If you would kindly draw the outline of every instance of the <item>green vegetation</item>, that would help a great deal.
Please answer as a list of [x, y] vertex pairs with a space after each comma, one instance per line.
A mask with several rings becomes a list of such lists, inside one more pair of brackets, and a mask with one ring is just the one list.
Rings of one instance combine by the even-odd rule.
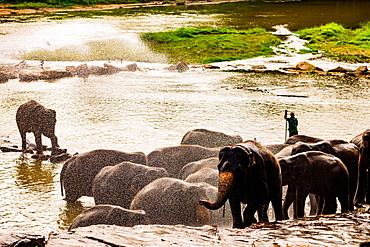
[[149, 33], [142, 34], [141, 38], [156, 52], [166, 55], [171, 62], [176, 62], [181, 59], [189, 63], [207, 63], [245, 59], [260, 56], [270, 56], [274, 54], [271, 47], [279, 45], [282, 41], [262, 28], [255, 28], [247, 30], [236, 30], [216, 28], [201, 29], [199, 28], [181, 28], [173, 31]]
[[297, 32], [301, 38], [309, 41], [308, 47], [314, 52], [319, 50], [325, 52], [325, 56], [331, 58], [341, 61], [352, 62], [370, 62], [370, 22], [366, 22], [368, 23], [362, 24], [360, 28], [353, 30], [345, 28], [341, 25], [334, 23], [327, 24], [319, 27], [304, 29]]
[[15, 9], [29, 9], [52, 8], [66, 8], [74, 6], [90, 6], [97, 5], [118, 4], [139, 3], [143, 3], [150, 2], [150, 0], [47, 0], [40, 2], [40, 0], [30, 1], [25, 2], [24, 0], [0, 0], [0, 4], [10, 4], [6, 6], [6, 8]]

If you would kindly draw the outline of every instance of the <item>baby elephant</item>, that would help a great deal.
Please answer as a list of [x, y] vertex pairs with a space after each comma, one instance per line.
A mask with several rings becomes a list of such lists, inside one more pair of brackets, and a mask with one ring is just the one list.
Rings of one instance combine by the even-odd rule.
[[306, 197], [310, 193], [324, 197], [325, 203], [324, 208], [322, 213], [327, 214], [332, 214], [336, 212], [336, 198], [338, 198], [341, 205], [341, 212], [347, 212], [349, 208], [349, 177], [347, 168], [340, 159], [330, 154], [327, 154], [320, 151], [309, 151], [279, 159], [282, 172], [283, 185], [288, 185], [288, 191], [284, 203], [284, 213], [287, 214], [287, 206], [293, 201], [295, 201], [294, 216], [296, 218], [304, 217], [304, 209]]
[[55, 110], [45, 108], [44, 106], [34, 100], [28, 102], [21, 105], [18, 109], [16, 113], [16, 120], [19, 131], [21, 136], [22, 142], [22, 152], [26, 151], [27, 146], [26, 135], [27, 132], [33, 132], [35, 139], [37, 151], [37, 154], [43, 154], [42, 138], [42, 134], [50, 139], [52, 144], [52, 155], [56, 154], [59, 146], [57, 138], [55, 134], [56, 114]]
[[109, 205], [98, 205], [86, 210], [77, 216], [73, 221], [69, 229], [69, 231], [75, 228], [101, 224], [122, 226], [131, 227], [136, 225], [140, 225], [149, 224], [148, 220], [146, 216], [145, 211], [141, 210], [130, 210], [123, 208], [119, 206]]

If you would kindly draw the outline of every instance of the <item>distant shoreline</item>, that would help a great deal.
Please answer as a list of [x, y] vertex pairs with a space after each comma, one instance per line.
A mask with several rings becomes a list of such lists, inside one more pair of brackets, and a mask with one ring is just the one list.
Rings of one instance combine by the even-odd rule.
[[205, 1], [186, 1], [182, 3], [174, 1], [173, 2], [164, 4], [162, 1], [155, 1], [147, 3], [142, 3], [120, 4], [99, 5], [89, 6], [73, 6], [69, 9], [57, 8], [51, 8], [29, 9], [21, 9], [17, 10], [4, 8], [7, 6], [10, 4], [0, 4], [0, 16], [8, 16], [28, 14], [45, 13], [61, 12], [82, 11], [94, 11], [114, 9], [127, 8], [141, 8], [150, 7], [167, 6], [186, 5], [190, 6], [191, 5], [199, 5], [216, 4], [238, 2], [247, 1], [245, 0], [207, 0]]

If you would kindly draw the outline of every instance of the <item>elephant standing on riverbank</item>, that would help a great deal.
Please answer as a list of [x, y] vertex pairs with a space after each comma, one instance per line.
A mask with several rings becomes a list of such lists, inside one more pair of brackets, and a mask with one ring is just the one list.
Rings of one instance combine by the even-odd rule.
[[220, 147], [233, 144], [239, 143], [243, 141], [241, 136], [237, 135], [229, 135], [221, 132], [213, 131], [205, 129], [195, 129], [190, 131], [189, 131], [184, 135], [182, 139], [181, 144], [192, 145], [198, 145], [211, 148], [216, 147]]
[[22, 151], [25, 152], [27, 148], [26, 132], [32, 132], [34, 135], [36, 144], [37, 154], [43, 154], [42, 135], [50, 138], [52, 146], [52, 155], [56, 154], [57, 150], [59, 146], [57, 137], [55, 134], [56, 114], [55, 110], [45, 108], [44, 106], [34, 100], [32, 100], [21, 105], [18, 109], [16, 113], [16, 122], [21, 136], [22, 142]]
[[338, 198], [341, 204], [341, 208], [342, 212], [347, 212], [349, 208], [349, 187], [348, 185], [349, 177], [347, 169], [343, 162], [338, 158], [330, 154], [327, 154], [320, 151], [309, 151], [279, 159], [282, 172], [283, 184], [288, 185], [288, 191], [284, 203], [284, 213], [286, 217], [288, 207], [286, 204], [290, 205], [292, 201], [295, 201], [294, 218], [299, 218], [304, 217], [304, 209], [306, 198], [310, 193], [324, 197], [325, 203], [323, 211], [318, 213], [333, 214], [336, 212], [336, 198]]
[[354, 202], [355, 206], [361, 207], [364, 202], [366, 198], [366, 203], [370, 203], [370, 174], [369, 170], [370, 166], [370, 129], [367, 129], [362, 133], [361, 138], [361, 142], [359, 142], [360, 148], [358, 166], [358, 176], [357, 187], [355, 195]]
[[145, 225], [150, 223], [145, 213], [145, 211], [141, 210], [131, 210], [123, 208], [119, 206], [111, 205], [98, 205], [84, 211], [75, 218], [67, 231], [70, 231], [76, 228], [102, 224], [107, 225], [113, 225], [131, 227], [137, 225]]
[[75, 156], [66, 161], [62, 168], [60, 175], [60, 180], [62, 193], [63, 194], [63, 188], [65, 192], [65, 199], [68, 203], [72, 203], [82, 196], [93, 196], [92, 189], [92, 183], [95, 176], [99, 173], [102, 168], [115, 165], [124, 161], [129, 161], [133, 163], [147, 165], [147, 158], [145, 154], [141, 152], [126, 152], [114, 150], [99, 149], [75, 155]]
[[353, 202], [357, 186], [358, 174], [358, 169], [359, 151], [358, 147], [354, 144], [346, 141], [340, 140], [330, 140], [328, 141], [322, 141], [315, 143], [306, 143], [298, 142], [293, 145], [292, 151], [292, 155], [303, 152], [310, 151], [321, 151], [325, 153], [331, 154], [341, 159], [345, 165], [348, 171], [349, 175], [349, 188], [350, 192], [349, 210], [354, 210], [354, 206]]
[[164, 168], [155, 167], [151, 167], [126, 161], [112, 166], [103, 167], [93, 180], [92, 190], [95, 204], [108, 204], [121, 206], [125, 208], [129, 208], [132, 200], [137, 192], [141, 190], [145, 186], [156, 179], [169, 176], [167, 172]]
[[[267, 148], [255, 141], [247, 141], [236, 145], [224, 146], [219, 153], [219, 163], [218, 165], [219, 173], [218, 194], [215, 202], [201, 200], [200, 204], [211, 210], [215, 210], [221, 207], [229, 200], [233, 218], [233, 228], [240, 228], [248, 227], [253, 223], [257, 222], [254, 216], [255, 212], [258, 210], [259, 221], [264, 222], [268, 222], [267, 209], [271, 200], [273, 206], [276, 220], [283, 220], [282, 203], [282, 180], [280, 166], [275, 157]], [[242, 217], [241, 208], [241, 203], [247, 204]]]
[[187, 164], [191, 162], [211, 157], [217, 157], [220, 148], [209, 148], [197, 145], [178, 145], [174, 146], [159, 148], [154, 150], [147, 155], [148, 161], [148, 166], [157, 167], [161, 167], [165, 168], [171, 177], [178, 178], [180, 170]]

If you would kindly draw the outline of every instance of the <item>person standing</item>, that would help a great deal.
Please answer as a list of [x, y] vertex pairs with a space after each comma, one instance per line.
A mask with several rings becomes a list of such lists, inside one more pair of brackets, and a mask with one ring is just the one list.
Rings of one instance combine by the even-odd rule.
[[294, 112], [290, 112], [290, 116], [289, 118], [287, 117], [288, 111], [289, 110], [285, 110], [284, 118], [288, 123], [289, 137], [293, 136], [298, 134], [298, 120], [295, 116]]

